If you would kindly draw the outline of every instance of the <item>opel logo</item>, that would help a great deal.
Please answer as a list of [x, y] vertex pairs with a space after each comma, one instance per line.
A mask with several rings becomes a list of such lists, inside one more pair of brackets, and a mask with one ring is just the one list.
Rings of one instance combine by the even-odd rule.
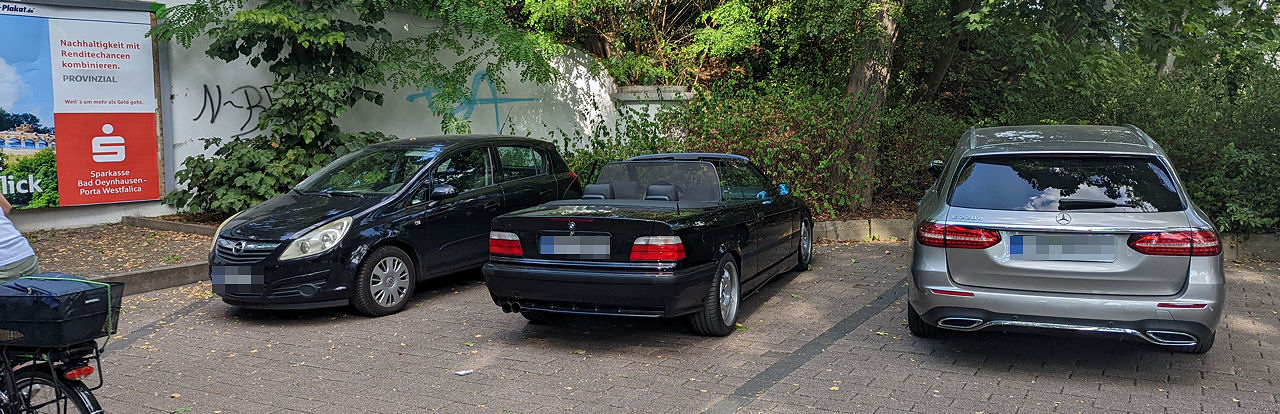
[[568, 228], [571, 232], [572, 231], [576, 229], [576, 223], [574, 222], [569, 222], [568, 224]]
[[1066, 213], [1060, 213], [1056, 216], [1056, 220], [1058, 224], [1063, 225], [1069, 224], [1071, 221], [1071, 216]]
[[232, 246], [232, 253], [239, 255], [243, 253], [246, 247], [246, 241], [239, 241]]

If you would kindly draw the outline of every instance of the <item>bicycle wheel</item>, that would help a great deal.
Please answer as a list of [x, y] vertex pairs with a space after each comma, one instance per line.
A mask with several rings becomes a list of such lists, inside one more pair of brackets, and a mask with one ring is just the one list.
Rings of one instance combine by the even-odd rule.
[[35, 413], [69, 413], [98, 414], [103, 412], [96, 399], [82, 382], [69, 380], [55, 380], [52, 376], [48, 366], [38, 364], [24, 367], [18, 370], [14, 374], [15, 383], [21, 398], [25, 400]]

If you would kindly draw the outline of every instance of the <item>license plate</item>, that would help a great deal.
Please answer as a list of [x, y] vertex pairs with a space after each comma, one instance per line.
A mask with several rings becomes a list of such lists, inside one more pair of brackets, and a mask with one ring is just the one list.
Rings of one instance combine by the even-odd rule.
[[1014, 260], [1039, 261], [1072, 261], [1095, 262], [1114, 262], [1116, 250], [1115, 235], [1013, 235], [1010, 239], [1010, 257]]
[[581, 258], [598, 259], [608, 258], [610, 254], [610, 236], [540, 236], [540, 254], [545, 255], [570, 255]]
[[262, 267], [248, 266], [211, 266], [211, 279], [214, 293], [223, 294], [261, 294], [264, 290], [264, 273]]

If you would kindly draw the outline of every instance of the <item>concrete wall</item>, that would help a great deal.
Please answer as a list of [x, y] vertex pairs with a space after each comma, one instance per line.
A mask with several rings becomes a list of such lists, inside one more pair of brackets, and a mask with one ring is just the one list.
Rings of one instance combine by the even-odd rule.
[[[167, 77], [161, 76], [168, 96], [161, 96], [163, 131], [171, 144], [162, 161], [166, 183], [172, 188], [173, 174], [187, 157], [211, 153], [199, 139], [206, 137], [256, 136], [257, 115], [270, 105], [272, 77], [265, 67], [253, 68], [245, 61], [226, 63], [209, 58], [204, 53], [209, 41], [198, 38], [188, 50], [173, 42], [158, 48], [168, 57]], [[593, 59], [578, 50], [569, 55], [555, 60], [555, 66], [563, 76], [550, 84], [544, 85], [520, 81], [518, 68], [511, 68], [504, 77], [506, 92], [496, 92], [478, 69], [472, 76], [473, 102], [455, 107], [455, 115], [469, 119], [472, 133], [503, 133], [549, 139], [554, 131], [591, 133], [594, 125], [612, 125], [617, 116], [610, 96], [617, 88], [606, 74], [593, 74], [589, 67]], [[431, 114], [426, 101], [431, 92], [413, 88], [397, 89], [387, 87], [383, 106], [361, 103], [344, 115], [339, 124], [347, 131], [370, 130], [404, 137], [440, 134], [441, 117]], [[83, 226], [121, 221], [122, 216], [136, 215], [153, 216], [177, 212], [171, 207], [157, 201], [124, 204], [17, 211], [11, 217], [22, 231]], [[391, 14], [386, 24], [395, 36], [410, 36], [434, 30], [439, 24], [403, 14]], [[458, 59], [451, 51], [427, 58], [448, 64]], [[181, 4], [187, 1], [160, 1], [167, 4]]]

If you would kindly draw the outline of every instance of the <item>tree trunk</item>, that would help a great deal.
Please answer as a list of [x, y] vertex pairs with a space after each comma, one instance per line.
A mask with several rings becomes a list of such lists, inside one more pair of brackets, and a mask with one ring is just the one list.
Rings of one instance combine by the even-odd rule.
[[916, 99], [920, 101], [932, 101], [941, 85], [958, 49], [962, 35], [961, 26], [955, 23], [956, 18], [966, 10], [977, 12], [981, 4], [974, 0], [951, 0], [949, 18], [952, 25], [948, 38], [946, 50], [936, 58], [931, 72], [926, 79]]
[[862, 47], [870, 55], [863, 61], [854, 56], [845, 94], [849, 101], [847, 109], [856, 116], [846, 128], [847, 134], [850, 138], [862, 136], [861, 142], [850, 146], [857, 150], [850, 158], [854, 174], [852, 180], [856, 187], [851, 189], [854, 196], [850, 210], [855, 212], [872, 202], [878, 156], [878, 120], [889, 86], [891, 62], [896, 44], [898, 29], [895, 14], [903, 5], [892, 0], [878, 0], [879, 8], [875, 16], [883, 31], [880, 36], [867, 40]]
[[[1165, 76], [1172, 72], [1176, 57], [1173, 50], [1175, 50], [1171, 44], [1166, 50], [1166, 54], [1164, 62], [1157, 68], [1157, 76]], [[1176, 22], [1172, 25], [1171, 30], [1174, 34], [1180, 33], [1182, 28], [1185, 24], [1187, 18], [1190, 11], [1186, 10], [1181, 17], [1180, 22]]]

